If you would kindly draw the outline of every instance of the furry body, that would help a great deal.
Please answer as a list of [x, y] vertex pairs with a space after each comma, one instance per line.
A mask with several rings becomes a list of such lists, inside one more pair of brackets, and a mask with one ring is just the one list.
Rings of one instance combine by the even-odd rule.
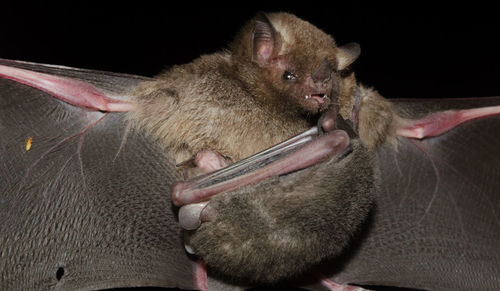
[[[352, 110], [352, 99], [356, 85], [354, 74], [350, 73], [342, 77], [337, 68], [354, 60], [343, 61], [340, 56], [342, 51], [337, 47], [332, 37], [307, 22], [287, 13], [268, 14], [268, 19], [276, 31], [277, 44], [256, 43], [254, 26], [258, 20], [250, 21], [241, 31], [230, 45], [230, 49], [201, 57], [188, 64], [174, 67], [156, 77], [155, 81], [145, 83], [137, 88], [137, 109], [130, 113], [129, 118], [137, 125], [145, 129], [158, 139], [160, 143], [174, 152], [176, 163], [183, 162], [202, 150], [211, 149], [235, 161], [260, 151], [299, 133], [313, 125], [319, 113], [327, 109], [329, 104], [340, 104], [341, 110], [345, 112]], [[329, 83], [324, 89], [311, 78], [326, 59], [329, 65], [328, 74], [325, 78]], [[319, 105], [311, 98], [307, 101], [305, 97], [323, 90], [329, 97], [324, 104]], [[282, 79], [283, 72], [292, 71], [297, 77], [296, 82], [287, 82]], [[263, 57], [259, 55], [259, 47], [271, 46], [272, 53]]]
[[176, 163], [182, 162], [207, 149], [212, 150], [231, 160], [236, 161], [265, 149], [313, 126], [322, 111], [331, 110], [356, 124], [360, 138], [353, 141], [354, 152], [332, 168], [322, 164], [293, 175], [297, 188], [278, 181], [273, 192], [257, 192], [251, 195], [236, 195], [245, 189], [214, 196], [206, 207], [212, 211], [210, 222], [206, 222], [188, 239], [188, 243], [207, 263], [209, 268], [225, 275], [255, 282], [273, 282], [302, 272], [312, 265], [338, 254], [347, 244], [359, 225], [367, 215], [377, 184], [376, 174], [372, 167], [373, 149], [391, 135], [394, 116], [390, 104], [374, 91], [357, 85], [353, 74], [347, 67], [358, 57], [359, 49], [356, 45], [337, 47], [332, 37], [310, 24], [290, 14], [278, 13], [257, 17], [245, 26], [226, 50], [201, 57], [188, 64], [173, 67], [152, 81], [141, 84], [137, 89], [137, 109], [129, 114], [130, 121], [152, 134], [174, 156]]

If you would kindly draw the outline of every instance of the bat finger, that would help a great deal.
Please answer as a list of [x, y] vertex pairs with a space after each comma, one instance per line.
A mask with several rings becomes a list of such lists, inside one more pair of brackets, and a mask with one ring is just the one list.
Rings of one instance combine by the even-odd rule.
[[200, 226], [202, 222], [211, 221], [216, 214], [214, 209], [208, 205], [209, 201], [204, 201], [206, 202], [195, 203], [182, 206], [179, 210], [179, 223], [182, 228], [186, 230], [195, 230]]
[[37, 72], [22, 69], [3, 65], [0, 65], [0, 77], [10, 79], [18, 82], [41, 90], [48, 93], [57, 98], [75, 106], [84, 107], [96, 110], [108, 112], [117, 112], [130, 111], [134, 109], [135, 105], [131, 103], [113, 98], [91, 84], [86, 82], [70, 78]]
[[[312, 141], [300, 148], [280, 159], [264, 165], [256, 165], [259, 167], [244, 167], [235, 175], [228, 176], [228, 180], [223, 181], [217, 180], [209, 180], [208, 186], [200, 186], [200, 182], [195, 179], [190, 181], [175, 184], [172, 189], [172, 199], [175, 205], [180, 206], [207, 200], [212, 196], [220, 192], [228, 191], [254, 183], [270, 177], [288, 173], [308, 167], [332, 157], [337, 157], [341, 158], [345, 152], [349, 150], [350, 140], [346, 132], [341, 130], [336, 130]], [[282, 149], [277, 150], [280, 154]]]
[[306, 143], [311, 141], [316, 136], [319, 134], [318, 128], [314, 127], [296, 136], [289, 139], [272, 147], [233, 164], [217, 171], [215, 171], [208, 175], [196, 178], [197, 184], [198, 186], [203, 187], [207, 181], [215, 181], [213, 180], [225, 181], [224, 177], [229, 177], [235, 173], [241, 172], [242, 169], [247, 168], [251, 166], [267, 164], [277, 159], [287, 153]]
[[487, 107], [457, 110], [449, 110], [437, 112], [420, 119], [414, 120], [406, 120], [406, 123], [401, 127], [397, 129], [397, 134], [405, 137], [419, 139], [440, 135], [450, 130], [463, 123], [471, 120], [500, 114], [500, 106], [491, 106]]
[[318, 121], [318, 128], [319, 128], [325, 132], [333, 131], [336, 127], [336, 123], [337, 115], [335, 108], [331, 108], [321, 115], [321, 116]]

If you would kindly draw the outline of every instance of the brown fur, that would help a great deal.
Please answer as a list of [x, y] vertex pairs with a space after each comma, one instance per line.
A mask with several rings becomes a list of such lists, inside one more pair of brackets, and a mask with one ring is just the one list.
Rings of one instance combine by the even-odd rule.
[[[305, 271], [313, 265], [339, 254], [347, 245], [370, 209], [373, 196], [378, 186], [376, 177], [378, 173], [374, 172], [372, 161], [373, 156], [354, 139], [353, 144], [353, 153], [341, 161], [330, 165], [323, 163], [287, 177], [273, 179], [212, 198], [210, 205], [218, 212], [214, 220], [203, 224], [195, 233], [188, 237], [188, 242], [204, 260], [212, 270], [224, 275], [230, 275], [232, 280], [239, 279], [245, 282], [272, 283]], [[289, 183], [290, 178], [294, 184]]]
[[402, 119], [393, 111], [391, 103], [378, 94], [374, 89], [364, 87], [360, 85], [358, 88], [361, 100], [361, 105], [359, 111], [359, 118], [358, 133], [362, 142], [368, 149], [373, 150], [382, 143], [386, 141], [395, 145], [396, 143], [396, 129], [401, 122]]
[[[377, 172], [372, 168], [373, 150], [388, 137], [393, 136], [395, 122], [399, 119], [392, 111], [391, 105], [373, 90], [357, 85], [353, 74], [342, 72], [358, 55], [360, 51], [336, 46], [333, 38], [310, 24], [290, 14], [274, 13], [264, 18], [258, 16], [245, 26], [230, 45], [229, 50], [202, 56], [191, 63], [174, 67], [157, 78], [138, 87], [137, 109], [128, 116], [134, 124], [145, 129], [158, 139], [163, 146], [174, 152], [177, 164], [205, 149], [214, 150], [235, 161], [260, 151], [306, 129], [314, 124], [312, 116], [328, 108], [306, 101], [303, 96], [314, 93], [314, 72], [327, 72], [331, 67], [331, 81], [326, 88], [331, 91], [334, 110], [347, 119], [351, 120], [357, 91], [361, 102], [358, 114], [358, 131], [362, 145], [356, 139], [352, 141], [353, 152], [338, 163], [323, 163], [302, 171], [213, 197], [208, 205], [214, 210], [212, 220], [204, 223], [187, 241], [207, 263], [211, 269], [234, 278], [270, 283], [301, 272], [324, 259], [339, 254], [368, 213], [377, 183]], [[261, 25], [268, 20], [274, 29], [262, 32], [274, 36], [271, 42], [253, 42], [257, 21]], [[292, 71], [297, 77], [296, 83], [283, 82], [283, 71]]]
[[[253, 57], [252, 36], [256, 19], [249, 22], [241, 31], [230, 45], [230, 49], [209, 55], [204, 55], [188, 64], [174, 67], [159, 76], [153, 81], [144, 83], [137, 88], [137, 109], [128, 115], [132, 123], [143, 128], [159, 140], [162, 145], [175, 153], [175, 158], [178, 163], [190, 158], [198, 152], [205, 149], [214, 150], [235, 161], [255, 153], [295, 135], [313, 125], [310, 118], [325, 109], [310, 108], [302, 104], [305, 95], [313, 93], [308, 85], [309, 78], [325, 58], [333, 69], [339, 65], [336, 56], [340, 52], [332, 37], [310, 24], [292, 15], [284, 13], [275, 13], [266, 15], [278, 33], [280, 42], [279, 51], [274, 51], [273, 59], [264, 65], [256, 63]], [[353, 74], [343, 77], [333, 72], [336, 97], [333, 102], [344, 102], [348, 107], [354, 91], [355, 81]], [[282, 80], [283, 70], [292, 70], [298, 75], [298, 81], [293, 84], [287, 84]]]

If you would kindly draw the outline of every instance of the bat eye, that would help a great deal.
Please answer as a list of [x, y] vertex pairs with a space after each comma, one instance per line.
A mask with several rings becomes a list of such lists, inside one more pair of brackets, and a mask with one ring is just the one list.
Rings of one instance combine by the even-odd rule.
[[296, 75], [288, 71], [285, 71], [282, 77], [283, 77], [283, 80], [288, 81], [296, 81], [297, 77]]

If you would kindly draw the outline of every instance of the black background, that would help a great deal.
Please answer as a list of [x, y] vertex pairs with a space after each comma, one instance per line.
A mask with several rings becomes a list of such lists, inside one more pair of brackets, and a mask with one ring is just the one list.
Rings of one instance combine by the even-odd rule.
[[234, 2], [222, 6], [210, 5], [201, 6], [193, 2], [181, 3], [181, 7], [174, 7], [174, 2], [165, 1], [161, 4], [152, 4], [141, 1], [117, 4], [111, 6], [75, 3], [71, 0], [63, 4], [1, 4], [0, 9], [0, 26], [2, 33], [0, 43], [0, 58], [28, 61], [151, 76], [172, 65], [189, 62], [201, 54], [213, 52], [225, 47], [244, 23], [258, 12], [285, 11], [290, 12], [314, 24], [336, 38], [338, 44], [353, 42], [361, 43], [362, 55], [354, 66], [358, 79], [365, 84], [376, 87], [385, 97], [439, 98], [460, 97], [500, 96], [500, 20], [496, 8], [477, 1], [471, 1], [467, 4], [440, 4], [419, 2], [411, 4], [401, 0], [398, 4], [355, 1], [301, 2], [295, 5], [290, 2], [276, 3]]
[[500, 95], [500, 68], [499, 21], [493, 6], [486, 6], [476, 1], [471, 4], [409, 4], [404, 1], [399, 4], [364, 3], [360, 1], [339, 2], [331, 1], [327, 2], [330, 6], [313, 2], [294, 4], [290, 2], [267, 4], [233, 2], [229, 4], [204, 6], [186, 1], [181, 7], [163, 4], [149, 4], [142, 1], [114, 6], [79, 4], [68, 1], [64, 4], [26, 4], [2, 6], [0, 24], [2, 31], [2, 40], [0, 44], [0, 58], [14, 59], [152, 76], [170, 65], [188, 62], [201, 54], [213, 52], [225, 47], [244, 23], [259, 11], [288, 11], [314, 24], [336, 38], [338, 44], [359, 42], [363, 51], [354, 68], [360, 81], [376, 88], [387, 98], [408, 97], [426, 98], [491, 96]]

